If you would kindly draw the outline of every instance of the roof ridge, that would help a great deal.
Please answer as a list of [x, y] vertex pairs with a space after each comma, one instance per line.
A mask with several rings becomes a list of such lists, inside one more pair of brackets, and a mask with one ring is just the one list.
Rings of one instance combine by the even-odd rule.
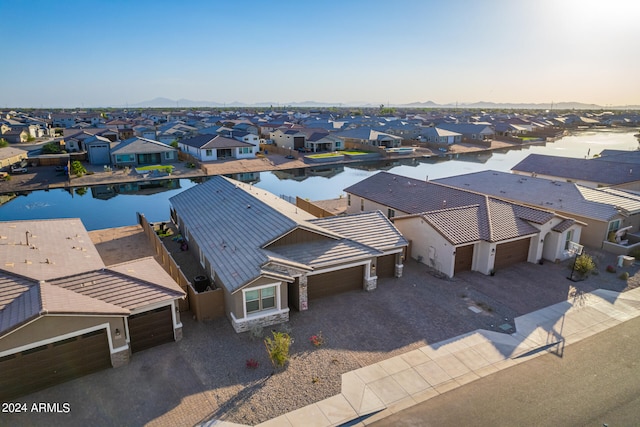
[[490, 197], [487, 195], [485, 195], [485, 203], [487, 215], [488, 234], [489, 240], [490, 241], [494, 241], [494, 232], [492, 224], [492, 215], [490, 206], [489, 201]]

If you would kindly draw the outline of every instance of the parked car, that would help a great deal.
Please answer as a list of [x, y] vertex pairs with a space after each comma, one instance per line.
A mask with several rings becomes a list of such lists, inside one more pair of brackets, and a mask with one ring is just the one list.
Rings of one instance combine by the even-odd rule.
[[28, 172], [27, 168], [15, 165], [11, 167], [10, 172], [13, 174], [24, 174]]

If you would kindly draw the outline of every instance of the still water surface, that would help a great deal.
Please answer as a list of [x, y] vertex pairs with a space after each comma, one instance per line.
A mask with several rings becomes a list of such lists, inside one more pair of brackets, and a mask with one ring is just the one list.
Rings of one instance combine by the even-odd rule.
[[[234, 177], [239, 179], [252, 181], [258, 187], [279, 195], [317, 200], [336, 198], [343, 194], [343, 189], [381, 170], [419, 179], [434, 179], [486, 170], [508, 171], [528, 155], [533, 153], [568, 157], [581, 158], [598, 153], [604, 149], [635, 150], [639, 147], [638, 141], [633, 135], [638, 131], [634, 129], [615, 130], [604, 129], [592, 131], [587, 131], [565, 137], [555, 142], [508, 151], [462, 155], [451, 159], [445, 158], [413, 159], [346, 166], [331, 166], [275, 172], [266, 172]], [[136, 212], [142, 212], [151, 222], [168, 220], [169, 214], [169, 198], [197, 184], [187, 179], [164, 182], [161, 187], [152, 186], [143, 188], [135, 185], [104, 186], [69, 192], [65, 190], [35, 191], [25, 196], [20, 196], [0, 206], [0, 220], [42, 219], [80, 217], [87, 229], [91, 230], [136, 224]]]

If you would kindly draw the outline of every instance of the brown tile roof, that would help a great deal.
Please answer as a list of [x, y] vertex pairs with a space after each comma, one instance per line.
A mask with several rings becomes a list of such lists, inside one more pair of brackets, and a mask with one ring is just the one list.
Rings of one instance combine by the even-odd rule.
[[38, 316], [41, 310], [41, 301], [38, 283], [34, 281], [18, 276], [16, 276], [0, 271], [0, 335], [29, 320]]
[[170, 301], [185, 296], [183, 290], [173, 290], [107, 269], [84, 273], [79, 275], [52, 280], [51, 284], [95, 300], [102, 301], [132, 311], [160, 302]]
[[563, 232], [570, 228], [570, 227], [576, 223], [576, 221], [572, 219], [566, 219], [561, 222], [552, 228], [553, 231], [559, 232]]
[[10, 273], [34, 279], [38, 281], [104, 268], [104, 264], [99, 254], [82, 223], [79, 219], [55, 219], [51, 220], [37, 220], [2, 222], [0, 229], [0, 240], [3, 244], [0, 248], [0, 268]]
[[179, 293], [184, 293], [180, 287], [162, 267], [158, 263], [152, 256], [108, 266], [109, 270], [151, 283]]
[[418, 180], [400, 176], [385, 172], [380, 172], [344, 190], [347, 192], [368, 199], [401, 212], [414, 215], [419, 214], [455, 245], [479, 240], [498, 241], [534, 234], [539, 231], [528, 222], [542, 224], [552, 219], [554, 213], [513, 203], [470, 191], [460, 189], [437, 183]]
[[344, 237], [365, 245], [382, 251], [402, 247], [409, 244], [392, 223], [379, 211], [361, 213], [315, 219], [310, 221], [315, 224], [328, 230], [335, 232]]

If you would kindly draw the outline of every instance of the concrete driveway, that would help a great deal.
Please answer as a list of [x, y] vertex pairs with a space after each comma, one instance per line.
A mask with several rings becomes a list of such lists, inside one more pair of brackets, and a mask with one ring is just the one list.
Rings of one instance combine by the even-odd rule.
[[[191, 425], [217, 418], [244, 424], [255, 424], [339, 393], [342, 374], [426, 345], [478, 329], [485, 329], [508, 333], [514, 332], [514, 317], [596, 288], [623, 290], [629, 283], [603, 271], [607, 264], [616, 260], [612, 256], [597, 254], [601, 273], [581, 282], [567, 281], [570, 263], [537, 265], [524, 263], [502, 270], [493, 277], [470, 272], [451, 280], [437, 279], [423, 265], [409, 261], [402, 279], [381, 279], [375, 292], [351, 292], [311, 302], [308, 312], [291, 312], [291, 320], [285, 327], [296, 341], [291, 348], [292, 358], [286, 370], [276, 372], [270, 365], [261, 339], [252, 339], [251, 334], [236, 334], [225, 318], [207, 322], [197, 322], [183, 312], [184, 337], [181, 342], [168, 344], [134, 354], [129, 365], [93, 374], [16, 400], [30, 407], [33, 402], [70, 403], [70, 413], [42, 413], [2, 414], [2, 422], [11, 425]], [[320, 331], [325, 335], [326, 345], [320, 350], [312, 349], [307, 338]], [[253, 357], [261, 364], [256, 370], [247, 369], [244, 362]], [[637, 266], [626, 268], [632, 277], [629, 281], [632, 285], [638, 281]], [[317, 375], [319, 381], [310, 381], [312, 375]]]

